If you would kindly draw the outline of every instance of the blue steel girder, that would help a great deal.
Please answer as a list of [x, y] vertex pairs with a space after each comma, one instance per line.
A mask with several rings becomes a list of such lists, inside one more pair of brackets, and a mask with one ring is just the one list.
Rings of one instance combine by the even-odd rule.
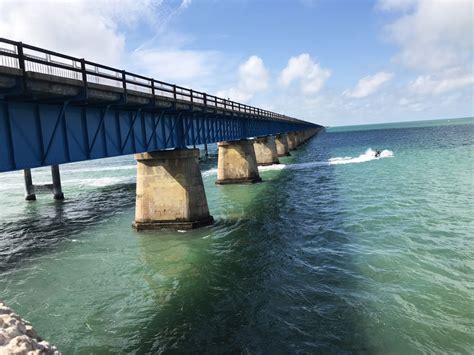
[[320, 126], [284, 115], [172, 84], [128, 72], [108, 66], [3, 38], [0, 38], [0, 172], [58, 164], [208, 143], [303, 130]]
[[234, 140], [258, 136], [301, 130], [305, 128], [305, 124], [281, 121], [267, 120], [249, 115], [232, 115], [215, 112], [195, 112], [170, 108], [157, 109], [133, 108], [112, 105], [98, 106], [75, 104], [68, 101], [47, 103], [1, 100], [0, 105], [0, 172], [124, 155], [229, 140]]

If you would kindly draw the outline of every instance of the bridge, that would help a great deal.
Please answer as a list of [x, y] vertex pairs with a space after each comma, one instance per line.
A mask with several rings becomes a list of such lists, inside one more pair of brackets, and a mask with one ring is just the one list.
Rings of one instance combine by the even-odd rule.
[[136, 216], [134, 226], [138, 229], [173, 228], [193, 228], [213, 222], [209, 213], [198, 162], [199, 151], [187, 147], [218, 142], [218, 184], [239, 183], [251, 183], [260, 181], [257, 165], [278, 163], [278, 158], [316, 134], [322, 126], [158, 80], [12, 40], [0, 38], [0, 143], [0, 172], [24, 170], [26, 199], [36, 199], [30, 168], [51, 166], [54, 197], [62, 200], [59, 164], [133, 154], [137, 161], [137, 193]]

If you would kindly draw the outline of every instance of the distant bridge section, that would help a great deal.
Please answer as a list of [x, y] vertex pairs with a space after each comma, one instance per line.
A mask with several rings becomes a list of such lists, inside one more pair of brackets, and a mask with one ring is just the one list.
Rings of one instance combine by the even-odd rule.
[[193, 145], [318, 129], [323, 127], [312, 123], [171, 84], [96, 63], [6, 39], [0, 37], [0, 172], [54, 165], [71, 162], [162, 150], [170, 148], [182, 148]]

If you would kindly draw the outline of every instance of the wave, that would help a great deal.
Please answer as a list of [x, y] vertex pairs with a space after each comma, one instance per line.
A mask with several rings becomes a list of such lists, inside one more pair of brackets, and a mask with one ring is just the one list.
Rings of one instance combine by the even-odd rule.
[[92, 179], [85, 179], [81, 180], [81, 184], [96, 187], [101, 187], [113, 185], [126, 184], [130, 184], [135, 183], [136, 179], [134, 175], [133, 177], [107, 177]]
[[[306, 169], [321, 166], [337, 165], [367, 162], [380, 159], [394, 157], [393, 151], [387, 150], [383, 150], [378, 158], [375, 155], [375, 151], [370, 148], [364, 153], [356, 157], [339, 157], [331, 158], [327, 161], [299, 163], [291, 164], [278, 164], [267, 166], [263, 166], [259, 167], [259, 171], [270, 171], [287, 169], [296, 170]], [[65, 186], [72, 186], [77, 185], [82, 186], [101, 187], [113, 185], [135, 183], [136, 176], [121, 176], [118, 177], [85, 178], [65, 179], [61, 182]], [[68, 173], [73, 172], [83, 172], [104, 171], [123, 170], [136, 169], [136, 165], [123, 165], [125, 166], [94, 167], [71, 170], [67, 170]], [[11, 183], [7, 184], [0, 184], [0, 190], [21, 189], [24, 187], [23, 183]], [[217, 168], [212, 168], [202, 172], [203, 178], [217, 175]]]
[[100, 167], [78, 168], [66, 168], [61, 170], [62, 173], [74, 173], [93, 172], [109, 171], [124, 170], [133, 170], [137, 168], [137, 166], [135, 165], [123, 165], [121, 166], [116, 166]]
[[359, 163], [386, 158], [393, 157], [393, 152], [389, 150], [385, 150], [381, 151], [380, 156], [376, 158], [376, 152], [369, 147], [365, 153], [353, 158], [354, 157], [338, 157], [329, 159], [328, 164], [331, 165], [345, 164], [354, 163]]
[[375, 151], [370, 148], [364, 153], [356, 157], [339, 157], [331, 158], [327, 161], [290, 164], [287, 165], [283, 164], [259, 167], [259, 171], [267, 171], [288, 169], [292, 169], [296, 170], [301, 169], [305, 169], [320, 166], [338, 165], [343, 164], [360, 163], [392, 157], [394, 156], [392, 151], [388, 150], [383, 150], [378, 158], [375, 155]]

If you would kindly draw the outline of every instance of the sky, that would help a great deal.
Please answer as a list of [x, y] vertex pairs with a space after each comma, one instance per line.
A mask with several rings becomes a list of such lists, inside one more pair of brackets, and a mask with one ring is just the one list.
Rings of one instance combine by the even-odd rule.
[[165, 0], [0, 0], [0, 36], [124, 69], [133, 72], [324, 125], [334, 126], [474, 116], [474, 0]]

